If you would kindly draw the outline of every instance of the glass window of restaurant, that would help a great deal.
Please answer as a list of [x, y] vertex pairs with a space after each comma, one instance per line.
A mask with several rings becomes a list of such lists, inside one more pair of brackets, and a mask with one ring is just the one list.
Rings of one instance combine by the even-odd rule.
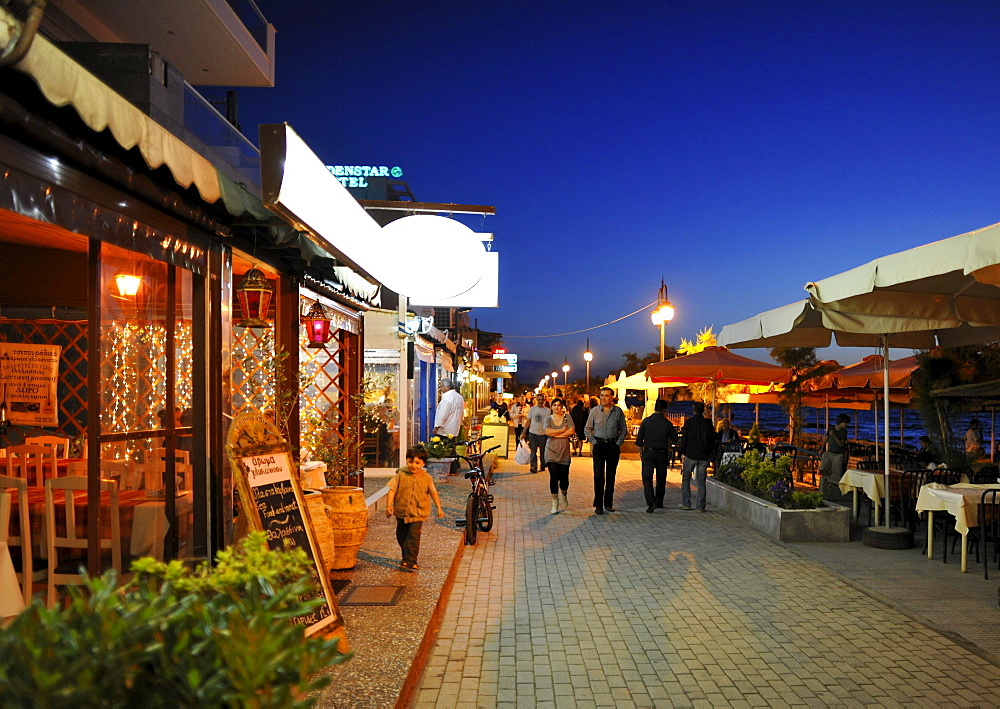
[[[0, 409], [22, 408], [4, 421], [4, 448], [43, 433], [70, 440], [52, 475], [78, 474], [117, 480], [119, 487], [123, 555], [126, 567], [131, 558], [148, 555], [163, 559], [208, 555], [208, 493], [205, 434], [198, 426], [207, 419], [204, 368], [204, 275], [166, 261], [204, 264], [204, 251], [139, 222], [131, 222], [133, 242], [145, 254], [6, 210], [0, 210], [0, 243], [8, 268], [0, 284], [0, 343], [56, 347], [56, 397], [30, 405], [15, 404], [11, 385], [4, 388]], [[88, 214], [96, 218], [74, 226], [97, 234], [101, 224], [119, 225], [120, 217], [95, 206]], [[0, 371], [0, 383], [10, 384], [13, 373]], [[97, 508], [96, 519], [108, 513], [89, 500], [88, 509]], [[168, 260], [159, 260], [148, 253], [163, 254]]]
[[[198, 439], [204, 461], [204, 428], [196, 425], [196, 412], [194, 371], [196, 366], [193, 272], [111, 244], [100, 243], [100, 385], [99, 448], [101, 476], [118, 478], [121, 499], [139, 496], [152, 502], [162, 499], [166, 520], [171, 520], [164, 543], [164, 558], [198, 556], [194, 540], [193, 505], [208, 499], [203, 466], [196, 466], [195, 443]], [[133, 540], [130, 550], [137, 554], [143, 551], [141, 541]], [[112, 461], [125, 462], [125, 467], [105, 463]]]

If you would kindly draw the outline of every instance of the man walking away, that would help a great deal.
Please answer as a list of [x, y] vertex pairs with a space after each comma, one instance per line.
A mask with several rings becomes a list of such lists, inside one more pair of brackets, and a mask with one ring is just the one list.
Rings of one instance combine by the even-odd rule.
[[690, 484], [693, 471], [697, 481], [697, 507], [700, 512], [705, 512], [706, 504], [706, 480], [708, 463], [714, 452], [716, 435], [711, 422], [704, 417], [705, 404], [696, 400], [692, 406], [693, 415], [687, 419], [682, 429], [680, 451], [683, 458], [681, 491], [682, 495], [682, 509], [691, 510], [691, 495]]
[[544, 405], [544, 397], [540, 394], [535, 397], [535, 403], [527, 412], [528, 424], [524, 437], [528, 443], [531, 451], [530, 466], [530, 473], [536, 473], [545, 467], [545, 448], [547, 440], [545, 433], [545, 421], [552, 413], [551, 409]]
[[[647, 509], [646, 513], [652, 513], [658, 508], [663, 508], [665, 489], [671, 446], [677, 439], [676, 429], [666, 416], [667, 402], [662, 399], [657, 399], [654, 405], [654, 413], [644, 419], [640, 424], [635, 442], [641, 453], [641, 473]], [[656, 476], [656, 484], [654, 493], [653, 479], [654, 471]]]
[[454, 444], [455, 440], [459, 434], [464, 415], [464, 400], [459, 392], [455, 390], [455, 385], [450, 378], [441, 379], [440, 386], [442, 394], [436, 410], [434, 434], [443, 437], [447, 437], [449, 443]]
[[624, 441], [627, 429], [624, 413], [615, 403], [613, 390], [604, 386], [600, 392], [600, 405], [590, 410], [585, 430], [587, 437], [591, 444], [594, 475], [594, 500], [595, 514], [601, 515], [606, 508], [610, 513], [614, 511], [613, 503], [615, 478], [620, 455], [620, 447]]

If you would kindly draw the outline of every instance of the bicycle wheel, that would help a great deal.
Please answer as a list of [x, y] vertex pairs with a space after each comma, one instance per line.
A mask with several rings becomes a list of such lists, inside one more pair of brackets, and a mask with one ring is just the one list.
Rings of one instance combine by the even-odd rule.
[[472, 492], [467, 499], [466, 512], [465, 537], [465, 542], [468, 546], [476, 544], [478, 527], [477, 523], [478, 511], [478, 495]]
[[490, 504], [486, 495], [479, 495], [480, 505], [480, 512], [477, 519], [479, 530], [483, 532], [488, 532], [492, 529], [493, 523], [493, 514], [492, 505]]

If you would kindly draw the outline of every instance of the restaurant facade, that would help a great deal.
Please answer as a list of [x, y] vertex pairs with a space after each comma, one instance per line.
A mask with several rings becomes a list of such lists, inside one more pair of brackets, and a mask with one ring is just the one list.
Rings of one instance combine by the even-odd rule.
[[[0, 68], [0, 253], [5, 275], [0, 282], [0, 342], [27, 352], [46, 346], [58, 347], [57, 394], [47, 418], [38, 418], [42, 407], [18, 401], [13, 385], [3, 391], [4, 448], [41, 432], [72, 441], [66, 456], [84, 461], [94, 494], [101, 477], [116, 476], [122, 490], [139, 489], [161, 499], [168, 524], [162, 542], [162, 557], [208, 558], [231, 541], [233, 532], [233, 484], [223, 445], [231, 420], [246, 410], [265, 411], [297, 445], [302, 421], [334, 406], [347, 418], [362, 375], [363, 312], [379, 299], [379, 286], [341, 266], [261, 204], [258, 154], [254, 146], [219, 119], [212, 130], [226, 135], [212, 143], [211, 131], [195, 132], [205, 115], [216, 114], [165, 57], [147, 46], [121, 48], [97, 42], [55, 42], [72, 24], [55, 4], [52, 24], [44, 20], [23, 57]], [[196, 37], [196, 41], [250, 46], [258, 65], [230, 69], [227, 84], [272, 81], [273, 27], [244, 25], [234, 11], [225, 17], [225, 37]], [[15, 45], [25, 24], [9, 10], [0, 7], [0, 46]], [[146, 86], [127, 70], [139, 54], [138, 66], [154, 67]], [[101, 512], [95, 502], [88, 519], [96, 537]], [[302, 327], [309, 311], [323, 319], [316, 329]], [[110, 462], [125, 462], [130, 470], [124, 475]], [[12, 365], [3, 380], [17, 379]]]
[[[6, 385], [0, 405], [1, 448], [42, 433], [70, 440], [65, 456], [88, 475], [88, 555], [91, 569], [99, 568], [100, 479], [114, 477], [123, 491], [141, 492], [144, 505], [161, 505], [166, 522], [149, 550], [123, 539], [123, 547], [163, 558], [210, 558], [233, 540], [235, 500], [224, 443], [233, 418], [249, 410], [268, 414], [296, 450], [308, 439], [308, 428], [327, 413], [345, 424], [355, 415], [364, 378], [379, 385], [386, 413], [379, 460], [394, 466], [393, 453], [424, 431], [433, 407], [432, 379], [458, 366], [454, 343], [395, 330], [409, 319], [408, 297], [392, 294], [390, 308], [379, 307], [388, 286], [409, 293], [412, 285], [396, 277], [445, 243], [463, 272], [447, 289], [414, 294], [420, 300], [445, 306], [458, 302], [496, 304], [497, 254], [481, 259], [482, 244], [463, 232], [443, 241], [412, 227], [442, 229], [439, 221], [408, 222], [383, 237], [378, 225], [328, 170], [317, 194], [306, 189], [286, 149], [314, 157], [287, 126], [262, 126], [260, 151], [223, 114], [232, 106], [213, 106], [184, 79], [210, 65], [215, 85], [273, 85], [274, 30], [251, 3], [195, 3], [196, 11], [179, 17], [169, 4], [92, 3], [85, 18], [75, 2], [52, 2], [28, 44], [21, 39], [31, 28], [15, 7], [0, 4], [0, 112], [0, 343], [27, 352], [58, 348], [53, 401], [20, 404]], [[398, 351], [393, 374], [365, 364], [366, 314], [384, 314], [386, 349]], [[383, 265], [393, 237], [418, 249], [395, 270]], [[427, 363], [416, 368], [421, 409], [416, 408], [407, 360]], [[187, 41], [161, 40], [167, 26], [188, 30]], [[365, 254], [353, 249], [353, 239], [373, 241], [381, 247]], [[201, 51], [207, 46], [232, 55], [224, 61]], [[0, 382], [13, 382], [15, 373], [0, 366]]]

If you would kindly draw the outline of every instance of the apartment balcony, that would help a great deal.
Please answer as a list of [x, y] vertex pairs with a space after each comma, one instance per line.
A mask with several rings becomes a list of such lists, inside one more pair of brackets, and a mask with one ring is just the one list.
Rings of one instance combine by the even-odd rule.
[[199, 86], [274, 86], [274, 27], [265, 19], [253, 0], [144, 0], [140, 1], [104, 0], [49, 0], [41, 30], [56, 41], [144, 44], [181, 72], [191, 84]]

